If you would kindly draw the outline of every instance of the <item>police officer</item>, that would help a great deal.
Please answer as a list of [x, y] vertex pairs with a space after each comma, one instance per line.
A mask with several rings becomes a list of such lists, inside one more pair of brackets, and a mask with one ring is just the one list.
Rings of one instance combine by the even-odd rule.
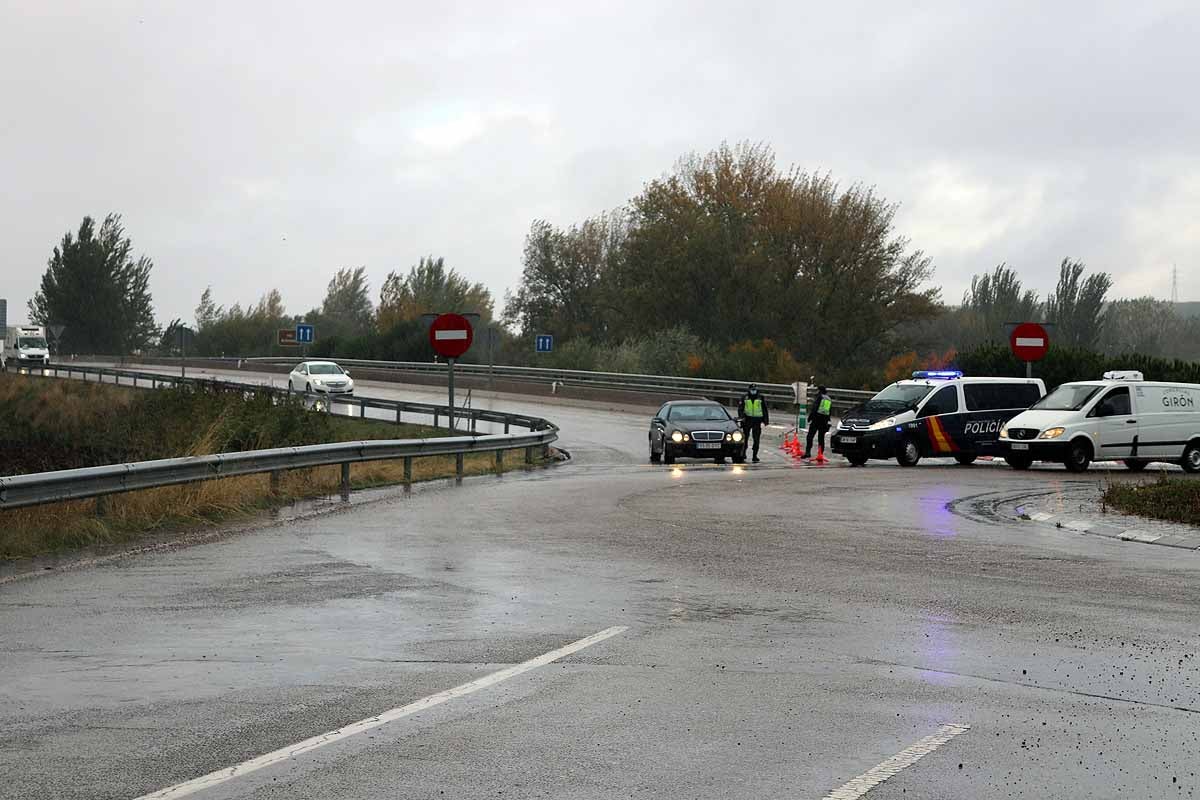
[[826, 432], [829, 428], [832, 409], [832, 400], [825, 386], [819, 386], [813, 403], [809, 411], [808, 430], [805, 452], [805, 460], [813, 460], [813, 442], [815, 434], [819, 434], [818, 442], [819, 447], [815, 461], [822, 464], [827, 460], [824, 453]]
[[760, 462], [759, 455], [762, 426], [769, 423], [769, 410], [756, 384], [752, 383], [740, 401], [738, 416], [740, 417], [743, 434], [743, 458], [750, 443], [751, 434], [753, 439], [752, 462]]

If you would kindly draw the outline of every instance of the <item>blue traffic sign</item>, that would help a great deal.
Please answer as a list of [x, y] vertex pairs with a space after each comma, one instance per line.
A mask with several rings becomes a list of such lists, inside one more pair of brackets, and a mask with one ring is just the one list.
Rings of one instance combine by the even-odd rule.
[[310, 344], [314, 342], [314, 326], [309, 324], [298, 324], [296, 327], [296, 342], [302, 344]]
[[535, 351], [539, 353], [548, 353], [553, 351], [553, 335], [536, 335], [535, 340]]

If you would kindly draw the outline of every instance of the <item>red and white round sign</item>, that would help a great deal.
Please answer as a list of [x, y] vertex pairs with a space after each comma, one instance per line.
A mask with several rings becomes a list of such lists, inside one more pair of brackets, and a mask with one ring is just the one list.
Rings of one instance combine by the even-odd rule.
[[436, 317], [429, 328], [429, 338], [431, 345], [436, 353], [447, 358], [457, 358], [463, 355], [470, 347], [473, 341], [473, 329], [468, 319], [461, 315], [447, 312]]
[[1040, 324], [1027, 322], [1017, 325], [1010, 335], [1010, 348], [1018, 360], [1025, 362], [1034, 362], [1042, 360], [1046, 356], [1049, 346], [1049, 339], [1046, 329]]

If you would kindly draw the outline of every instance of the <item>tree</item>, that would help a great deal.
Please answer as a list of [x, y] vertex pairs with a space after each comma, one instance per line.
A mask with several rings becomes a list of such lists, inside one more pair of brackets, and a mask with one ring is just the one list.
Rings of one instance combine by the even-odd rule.
[[424, 257], [405, 275], [393, 271], [389, 273], [381, 289], [381, 297], [377, 321], [380, 331], [386, 331], [398, 323], [417, 320], [425, 313], [465, 312], [478, 313], [483, 321], [491, 321], [494, 305], [490, 292], [482, 283], [471, 283], [452, 268], [448, 269], [442, 257]]
[[607, 280], [624, 254], [628, 231], [628, 220], [623, 210], [601, 215], [563, 231], [543, 220], [534, 221], [525, 242], [522, 281], [517, 293], [506, 298], [504, 318], [506, 324], [520, 329], [526, 336], [541, 332], [552, 332], [564, 341], [580, 337], [607, 339], [614, 330], [612, 323], [622, 316], [609, 295]]
[[624, 258], [616, 260], [615, 293], [625, 308], [625, 325], [645, 335], [662, 326], [679, 325], [719, 343], [767, 339], [783, 342], [799, 359], [828, 371], [866, 360], [881, 362], [890, 351], [894, 329], [906, 322], [934, 316], [938, 289], [921, 287], [933, 273], [930, 260], [893, 231], [896, 208], [859, 184], [843, 190], [830, 177], [777, 171], [773, 154], [767, 146], [746, 144], [680, 160], [673, 173], [651, 183], [632, 202], [631, 228]]
[[212, 297], [212, 289], [209, 285], [203, 292], [199, 303], [195, 310], [196, 328], [201, 331], [212, 326], [221, 320], [225, 312], [224, 308], [215, 304]]
[[1005, 323], [1032, 321], [1040, 321], [1043, 307], [1036, 292], [1024, 289], [1014, 270], [1001, 262], [992, 272], [973, 276], [970, 288], [964, 294], [960, 314], [958, 338], [952, 345], [959, 348], [975, 347], [986, 342], [999, 342], [1006, 341]]
[[181, 319], [175, 318], [163, 330], [158, 345], [159, 352], [168, 355], [196, 354], [196, 333], [182, 323]]
[[363, 335], [371, 330], [374, 314], [365, 267], [338, 270], [327, 286], [327, 291], [317, 319], [311, 321], [324, 327], [324, 337]]
[[1116, 300], [1108, 304], [1104, 312], [1104, 324], [1099, 341], [1099, 351], [1109, 355], [1136, 353], [1155, 356], [1174, 355], [1187, 358], [1186, 354], [1180, 352], [1176, 346], [1177, 342], [1187, 339], [1185, 321], [1178, 316], [1172, 303], [1148, 297]]
[[68, 232], [53, 252], [39, 290], [28, 304], [30, 320], [39, 325], [59, 324], [66, 326], [59, 349], [65, 352], [80, 352], [124, 354], [146, 347], [158, 338], [148, 281], [154, 264], [145, 254], [134, 260], [131, 240], [125, 235], [119, 214], [109, 214], [97, 231], [92, 217], [84, 217], [76, 235]]
[[1085, 265], [1080, 261], [1073, 261], [1067, 257], [1060, 265], [1060, 274], [1056, 290], [1046, 300], [1046, 318], [1056, 326], [1052, 334], [1055, 346], [1071, 347], [1095, 350], [1103, 331], [1105, 298], [1112, 285], [1112, 277], [1106, 273], [1096, 273], [1084, 278]]

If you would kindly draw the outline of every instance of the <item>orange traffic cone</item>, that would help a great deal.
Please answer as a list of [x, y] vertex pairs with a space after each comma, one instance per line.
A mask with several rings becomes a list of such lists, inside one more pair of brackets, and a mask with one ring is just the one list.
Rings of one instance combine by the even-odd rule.
[[789, 431], [789, 433], [785, 433], [785, 436], [780, 448], [786, 452], [790, 451], [791, 447], [791, 439], [792, 435]]
[[824, 448], [822, 447], [818, 449], [818, 454], [815, 460], [816, 463], [820, 463], [822, 464], [827, 463], [827, 459], [824, 452]]

